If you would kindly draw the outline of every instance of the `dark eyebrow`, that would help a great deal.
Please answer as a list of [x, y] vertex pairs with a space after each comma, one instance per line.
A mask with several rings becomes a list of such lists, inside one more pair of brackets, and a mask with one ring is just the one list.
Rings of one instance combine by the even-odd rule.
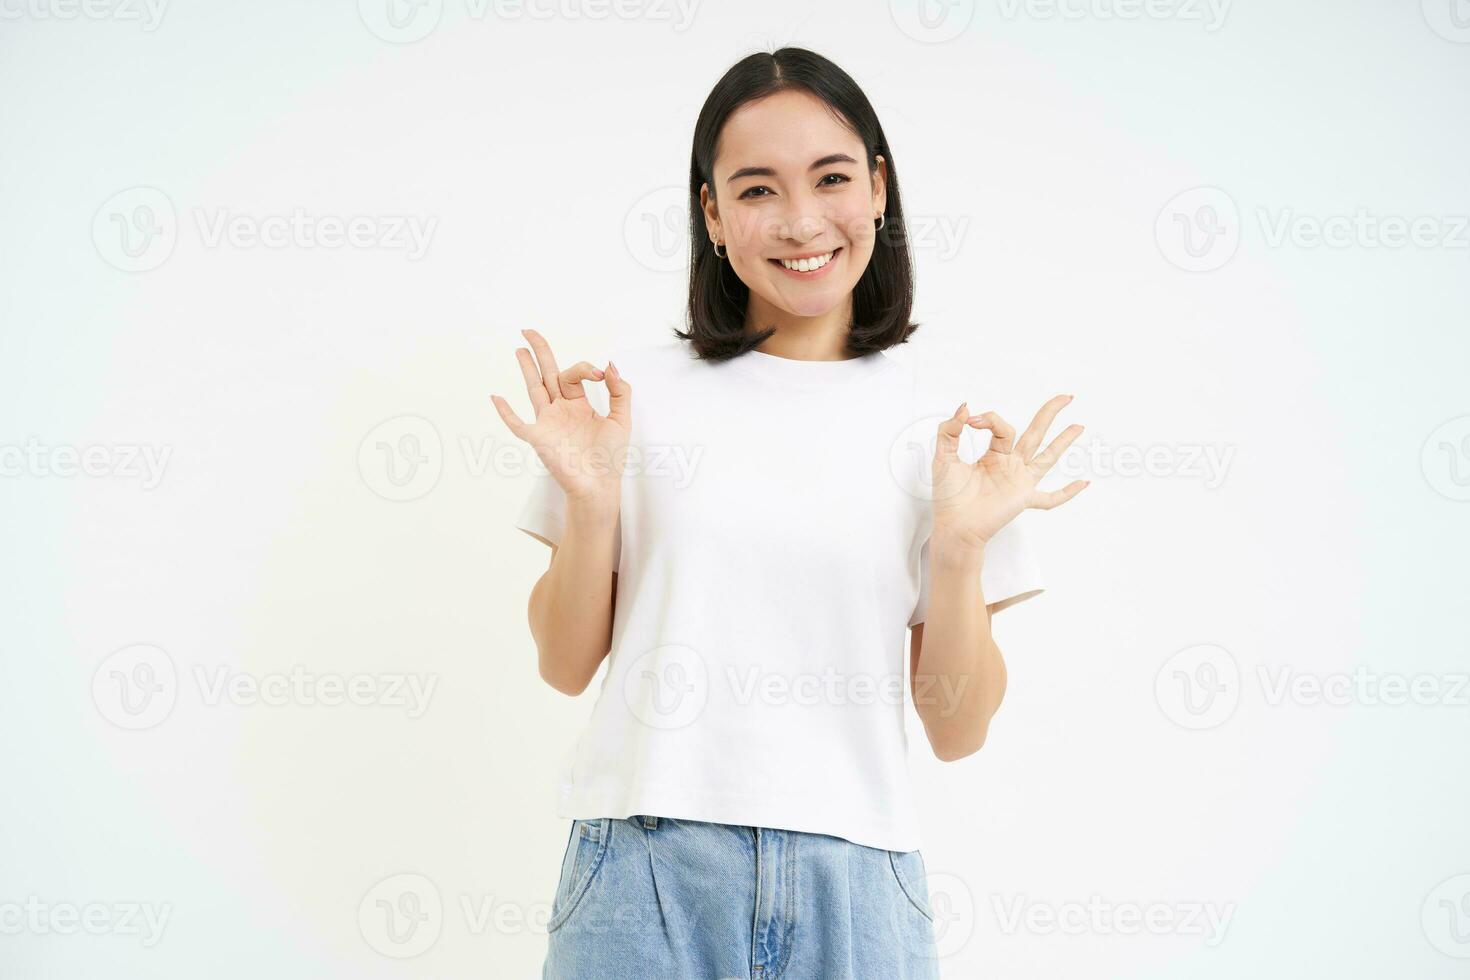
[[[809, 171], [818, 169], [838, 163], [856, 164], [856, 160], [844, 153], [833, 153], [819, 159], [810, 165]], [[758, 176], [775, 177], [775, 170], [769, 167], [745, 167], [736, 171], [727, 179], [727, 183], [743, 177]]]

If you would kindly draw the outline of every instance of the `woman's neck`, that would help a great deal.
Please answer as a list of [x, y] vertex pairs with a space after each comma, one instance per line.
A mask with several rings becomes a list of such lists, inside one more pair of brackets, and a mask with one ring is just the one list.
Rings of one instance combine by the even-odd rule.
[[764, 353], [796, 360], [849, 360], [846, 347], [851, 317], [851, 297], [829, 312], [813, 317], [801, 317], [772, 306], [753, 292], [749, 296], [745, 326], [746, 334], [753, 334], [773, 326], [778, 330], [756, 349]]

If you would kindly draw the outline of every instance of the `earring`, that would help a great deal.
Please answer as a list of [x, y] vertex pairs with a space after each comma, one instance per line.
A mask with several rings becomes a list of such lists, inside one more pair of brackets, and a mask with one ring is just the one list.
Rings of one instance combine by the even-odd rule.
[[886, 213], [879, 216], [878, 223], [875, 227], [875, 231], [881, 231], [886, 223]]
[[728, 252], [728, 248], [724, 254], [719, 251], [719, 248], [722, 243], [714, 240], [714, 252], [717, 257], [724, 259]]

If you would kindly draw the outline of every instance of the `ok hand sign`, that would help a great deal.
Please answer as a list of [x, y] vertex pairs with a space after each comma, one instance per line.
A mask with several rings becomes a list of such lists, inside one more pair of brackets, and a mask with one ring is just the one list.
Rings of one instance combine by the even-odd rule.
[[[617, 501], [631, 427], [632, 388], [610, 361], [606, 372], [583, 360], [560, 372], [548, 342], [536, 330], [521, 331], [536, 352], [536, 361], [524, 347], [515, 350], [536, 415], [531, 425], [520, 419], [501, 395], [491, 395], [495, 408], [513, 434], [532, 446], [569, 499]], [[583, 380], [606, 381], [609, 395], [609, 415], [598, 415], [585, 396]]]
[[[1038, 455], [1036, 451], [1057, 413], [1073, 399], [1071, 395], [1058, 395], [1044, 404], [1017, 443], [1014, 429], [995, 412], [965, 417], [966, 403], [962, 403], [953, 416], [939, 425], [933, 468], [933, 514], [935, 535], [944, 533], [960, 543], [980, 548], [1025, 508], [1050, 509], [1068, 501], [1090, 483], [1077, 479], [1059, 491], [1039, 492], [1036, 485], [1083, 430], [1083, 425], [1070, 425]], [[966, 426], [992, 431], [988, 450], [974, 463], [963, 462], [958, 455], [959, 439]]]

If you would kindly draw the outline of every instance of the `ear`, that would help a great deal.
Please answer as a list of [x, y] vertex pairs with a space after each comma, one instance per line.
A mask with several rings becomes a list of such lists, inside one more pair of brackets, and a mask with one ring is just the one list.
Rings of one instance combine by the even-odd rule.
[[709, 185], [706, 183], [701, 186], [700, 193], [700, 204], [705, 220], [707, 236], [713, 241], [722, 239], [719, 215], [716, 201], [709, 191]]
[[873, 211], [875, 218], [886, 210], [886, 196], [887, 168], [886, 161], [881, 154], [876, 156], [875, 169], [872, 175], [872, 193]]

